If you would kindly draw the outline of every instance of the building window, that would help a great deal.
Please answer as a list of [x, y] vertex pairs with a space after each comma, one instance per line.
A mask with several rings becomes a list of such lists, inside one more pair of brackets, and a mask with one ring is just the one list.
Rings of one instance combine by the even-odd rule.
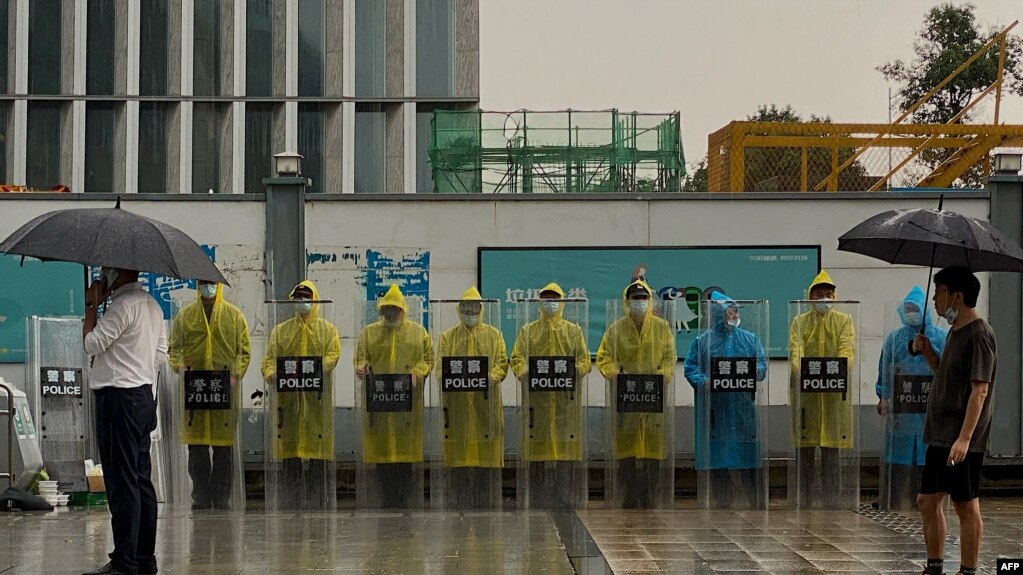
[[422, 97], [451, 97], [454, 93], [454, 8], [452, 0], [430, 0], [426, 2], [418, 2], [416, 6], [416, 95]]
[[271, 177], [274, 113], [273, 104], [249, 102], [245, 104], [245, 192], [260, 193], [266, 191], [261, 179]]
[[29, 7], [29, 92], [33, 94], [57, 94], [61, 93], [62, 67], [62, 21], [62, 0], [33, 0], [27, 3]]
[[324, 95], [324, 70], [325, 42], [324, 29], [326, 16], [324, 6], [324, 0], [300, 0], [299, 7], [298, 83], [298, 96], [320, 97]]
[[141, 95], [168, 95], [169, 29], [168, 24], [169, 13], [168, 0], [147, 0], [140, 3], [140, 56], [139, 61], [145, 65], [140, 66], [139, 75], [139, 90]]
[[298, 153], [303, 156], [302, 165], [303, 176], [312, 180], [312, 184], [306, 190], [310, 193], [321, 193], [326, 191], [324, 179], [325, 175], [324, 165], [325, 147], [325, 109], [323, 105], [317, 104], [300, 104], [298, 112]]
[[116, 24], [116, 0], [89, 0], [87, 7], [86, 94], [110, 95], [115, 93]]
[[246, 96], [270, 96], [273, 92], [274, 34], [273, 21], [273, 0], [247, 0], [246, 11]]
[[432, 111], [428, 112], [416, 111], [416, 193], [434, 193], [434, 187], [432, 171], [428, 153], [431, 140], [431, 129]]
[[386, 114], [379, 105], [371, 104], [357, 105], [355, 117], [355, 157], [354, 180], [354, 193], [386, 193], [385, 165], [386, 159]]
[[220, 0], [195, 0], [194, 9], [194, 16], [193, 93], [197, 96], [217, 96], [221, 94], [220, 86], [221, 66], [221, 17]]
[[28, 105], [27, 128], [27, 149], [32, 152], [27, 154], [26, 184], [31, 187], [48, 188], [61, 183], [61, 144], [62, 140], [61, 131], [62, 103], [51, 101], [29, 101]]
[[225, 192], [221, 184], [221, 150], [224, 140], [222, 120], [229, 112], [230, 104], [204, 103], [196, 103], [193, 108], [192, 167], [192, 193], [205, 194], [211, 190], [215, 193]]
[[169, 137], [169, 124], [172, 111], [172, 104], [165, 102], [141, 102], [139, 112], [139, 136], [138, 193], [166, 193], [168, 189]]
[[386, 1], [361, 1], [355, 3], [355, 96], [360, 97], [384, 97], [386, 88]]
[[10, 12], [9, 0], [0, 0], [0, 92], [5, 94], [10, 93], [7, 75], [8, 75], [9, 41], [9, 10]]
[[117, 119], [116, 104], [109, 102], [88, 102], [86, 106], [85, 179], [85, 192], [113, 193], [114, 189], [114, 160], [116, 140], [115, 139]]
[[7, 142], [9, 133], [8, 126], [8, 122], [11, 115], [11, 108], [14, 102], [0, 102], [0, 183], [4, 183], [8, 182], [8, 151], [10, 147]]

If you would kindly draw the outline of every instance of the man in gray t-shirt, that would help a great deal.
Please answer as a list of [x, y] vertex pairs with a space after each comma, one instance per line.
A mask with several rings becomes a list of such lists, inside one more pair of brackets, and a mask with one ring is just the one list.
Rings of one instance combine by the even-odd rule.
[[995, 336], [990, 326], [975, 310], [981, 284], [967, 268], [953, 267], [941, 270], [934, 277], [935, 291], [933, 299], [937, 313], [952, 325], [940, 358], [935, 352], [926, 337], [918, 334], [913, 343], [914, 352], [922, 353], [935, 374], [928, 400], [923, 439], [928, 445], [920, 491], [917, 500], [923, 520], [925, 542], [928, 560], [924, 575], [942, 575], [943, 568], [944, 543], [946, 528], [942, 507], [946, 496], [950, 496], [961, 524], [961, 574], [974, 575], [983, 527], [979, 503], [981, 469], [990, 431], [992, 393], [997, 361]]

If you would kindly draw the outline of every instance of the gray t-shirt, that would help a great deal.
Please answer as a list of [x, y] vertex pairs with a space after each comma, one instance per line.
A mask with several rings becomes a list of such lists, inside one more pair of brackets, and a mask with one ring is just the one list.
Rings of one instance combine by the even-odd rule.
[[923, 437], [925, 444], [941, 447], [951, 447], [959, 435], [965, 417], [972, 388], [971, 381], [985, 381], [989, 383], [989, 389], [969, 447], [970, 452], [985, 452], [990, 430], [993, 389], [997, 361], [995, 336], [989, 324], [984, 319], [978, 319], [960, 328], [950, 331], [929, 394]]

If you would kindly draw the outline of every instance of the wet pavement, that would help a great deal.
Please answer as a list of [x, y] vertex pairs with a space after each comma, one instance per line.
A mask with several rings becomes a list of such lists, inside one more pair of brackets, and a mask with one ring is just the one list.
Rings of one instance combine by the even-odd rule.
[[[924, 555], [917, 515], [880, 513], [868, 507], [858, 511], [712, 511], [694, 509], [690, 500], [680, 500], [675, 511], [630, 511], [594, 509], [577, 512], [351, 512], [270, 513], [256, 510], [240, 515], [208, 511], [190, 513], [161, 509], [157, 550], [161, 573], [204, 574], [276, 573], [283, 574], [342, 573], [390, 574], [437, 573], [607, 574], [654, 573], [919, 573]], [[63, 509], [49, 513], [0, 513], [0, 574], [76, 574], [103, 564], [112, 541], [106, 509]], [[995, 557], [1023, 557], [1023, 499], [983, 499], [982, 504], [986, 528], [980, 573], [995, 573]], [[953, 574], [958, 567], [957, 525], [950, 509], [949, 542], [946, 546], [946, 571]]]

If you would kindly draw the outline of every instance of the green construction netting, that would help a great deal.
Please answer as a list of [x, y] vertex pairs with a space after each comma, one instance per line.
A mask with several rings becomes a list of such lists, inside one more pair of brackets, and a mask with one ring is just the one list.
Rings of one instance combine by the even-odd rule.
[[612, 192], [679, 192], [685, 171], [681, 142], [679, 113], [664, 114], [624, 113], [616, 110], [539, 112], [522, 110], [513, 112], [436, 110], [432, 116], [429, 155], [436, 193], [589, 193]]

